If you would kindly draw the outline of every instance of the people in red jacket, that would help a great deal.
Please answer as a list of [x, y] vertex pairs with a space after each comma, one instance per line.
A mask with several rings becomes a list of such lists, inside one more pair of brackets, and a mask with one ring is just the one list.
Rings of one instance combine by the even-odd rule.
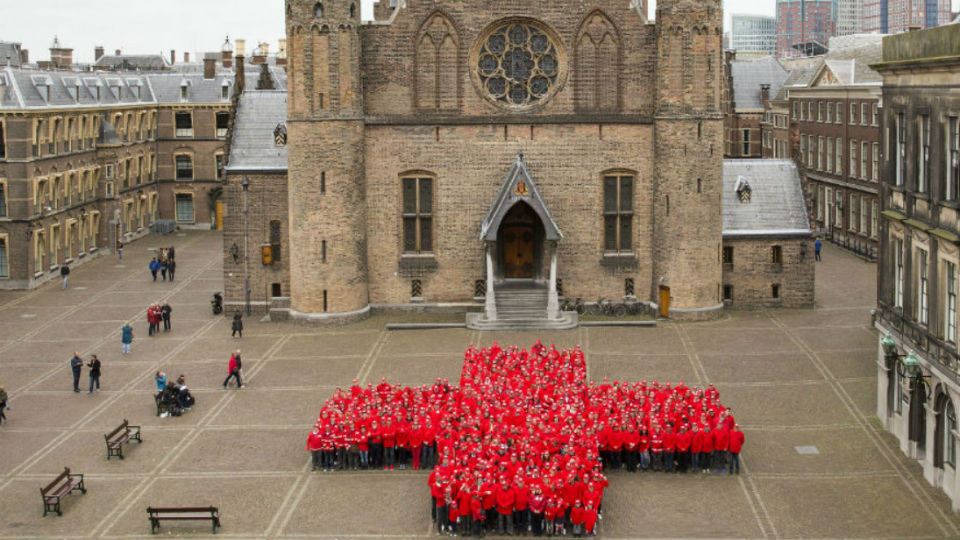
[[508, 479], [505, 476], [497, 488], [495, 495], [498, 518], [498, 531], [501, 536], [507, 534], [507, 529], [512, 527], [514, 507], [516, 498], [516, 494]]
[[729, 474], [734, 474], [734, 470], [739, 476], [740, 470], [740, 464], [739, 455], [742, 449], [745, 437], [738, 424], [734, 424], [733, 429], [729, 435]]
[[729, 444], [729, 440], [728, 431], [718, 425], [717, 429], [714, 432], [714, 461], [713, 468], [714, 472], [726, 472], [727, 456], [727, 451]]
[[583, 501], [577, 500], [570, 512], [570, 520], [572, 527], [573, 536], [578, 538], [583, 536], [585, 519], [584, 510], [582, 502]]

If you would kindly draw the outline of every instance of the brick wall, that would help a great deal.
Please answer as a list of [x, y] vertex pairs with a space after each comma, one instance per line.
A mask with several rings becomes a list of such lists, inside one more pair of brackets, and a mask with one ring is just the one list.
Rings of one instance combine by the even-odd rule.
[[[811, 238], [787, 239], [768, 238], [748, 239], [731, 239], [727, 238], [722, 245], [733, 248], [733, 264], [723, 264], [723, 285], [732, 288], [732, 299], [728, 305], [738, 308], [784, 307], [791, 308], [814, 307], [814, 285], [815, 265], [813, 243]], [[782, 246], [782, 264], [773, 264], [773, 246]], [[779, 285], [779, 298], [773, 298], [773, 285]]]

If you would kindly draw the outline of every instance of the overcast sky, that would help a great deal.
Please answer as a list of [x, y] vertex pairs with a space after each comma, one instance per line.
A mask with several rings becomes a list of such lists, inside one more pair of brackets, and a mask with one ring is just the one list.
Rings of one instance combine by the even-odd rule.
[[[0, 40], [20, 42], [30, 51], [31, 61], [49, 59], [48, 50], [55, 34], [63, 45], [74, 48], [74, 60], [80, 62], [92, 62], [95, 45], [103, 45], [108, 53], [118, 49], [128, 53], [163, 53], [167, 58], [171, 49], [176, 50], [180, 60], [183, 51], [217, 51], [228, 33], [231, 39], [241, 38], [247, 41], [249, 51], [257, 42], [266, 41], [276, 51], [278, 39], [284, 35], [283, 0], [84, 0], [77, 2], [62, 0], [0, 0]], [[724, 0], [726, 13], [775, 14], [775, 0]], [[373, 0], [362, 0], [364, 14], [370, 13]], [[654, 13], [655, 1], [651, 0], [650, 13]], [[956, 10], [960, 0], [952, 0]]]

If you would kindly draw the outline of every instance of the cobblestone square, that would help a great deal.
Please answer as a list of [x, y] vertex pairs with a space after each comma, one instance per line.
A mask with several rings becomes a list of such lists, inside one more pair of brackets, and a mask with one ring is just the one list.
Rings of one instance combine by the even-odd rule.
[[[875, 297], [875, 267], [828, 245], [816, 271], [835, 280], [827, 287], [818, 281], [816, 309], [733, 311], [717, 321], [698, 323], [660, 322], [656, 328], [587, 328], [553, 333], [483, 333], [457, 329], [389, 332], [383, 325], [405, 318], [377, 316], [355, 325], [327, 328], [245, 321], [244, 338], [231, 338], [229, 321], [209, 314], [209, 296], [220, 289], [221, 237], [213, 232], [190, 232], [175, 239], [149, 237], [128, 246], [122, 264], [108, 257], [77, 267], [66, 292], [55, 282], [30, 292], [0, 292], [0, 382], [10, 394], [9, 422], [0, 428], [0, 538], [150, 538], [145, 509], [149, 505], [220, 506], [223, 526], [217, 536], [232, 538], [435, 538], [430, 522], [425, 471], [311, 473], [304, 446], [307, 431], [327, 397], [356, 378], [363, 384], [386, 377], [392, 382], [411, 385], [458, 378], [464, 350], [470, 343], [530, 346], [537, 339], [567, 347], [580, 344], [586, 352], [590, 379], [683, 381], [688, 385], [715, 384], [746, 434], [742, 476], [612, 473], [599, 534], [605, 538], [960, 538], [960, 518], [951, 512], [946, 498], [923, 480], [919, 466], [903, 454], [875, 417], [875, 335], [868, 316]], [[157, 369], [173, 377], [183, 372], [198, 401], [181, 418], [157, 418], [152, 396]], [[66, 467], [86, 475], [87, 494], [66, 496], [63, 516], [43, 516], [37, 491]], [[67, 363], [74, 350], [103, 360], [102, 391], [88, 394], [86, 369], [76, 395]], [[103, 435], [126, 419], [143, 427], [143, 443], [125, 446], [125, 460], [106, 460]], [[150, 248], [177, 242], [178, 281], [153, 283], [147, 270]], [[173, 331], [148, 338], [143, 310], [149, 303], [167, 300], [173, 308]], [[245, 389], [221, 389], [230, 351], [243, 349]], [[210, 537], [209, 527], [172, 523], [161, 528], [164, 536]], [[120, 356], [120, 326], [131, 319], [136, 333], [132, 355]], [[801, 456], [796, 446], [815, 446], [820, 453]]]

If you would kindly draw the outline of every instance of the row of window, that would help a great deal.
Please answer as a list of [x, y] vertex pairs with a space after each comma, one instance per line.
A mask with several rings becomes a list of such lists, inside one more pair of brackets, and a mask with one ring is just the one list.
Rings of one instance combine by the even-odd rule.
[[[844, 140], [841, 136], [836, 138], [810, 135], [800, 135], [800, 155], [805, 158], [807, 168], [828, 173], [844, 176], [843, 166], [844, 156]], [[852, 179], [869, 180], [875, 182], [879, 182], [880, 144], [849, 139], [849, 160], [846, 175]], [[868, 175], [868, 163], [870, 167]]]
[[[723, 285], [723, 300], [732, 302], [734, 299], [734, 285]], [[770, 288], [770, 299], [780, 299], [782, 292], [782, 286], [778, 283], [773, 283]]]
[[849, 192], [847, 206], [844, 210], [844, 195], [842, 191], [828, 186], [819, 185], [817, 193], [816, 208], [817, 220], [822, 222], [826, 226], [832, 225], [835, 229], [842, 230], [844, 217], [847, 217], [847, 228], [850, 232], [857, 233], [874, 238], [878, 236], [879, 209], [877, 198]]
[[[905, 268], [906, 260], [905, 243], [901, 237], [894, 237], [891, 242], [893, 249], [892, 263], [894, 267], [894, 306], [904, 308], [906, 280], [910, 279], [910, 285], [916, 296], [913, 300], [912, 315], [916, 322], [929, 327], [931, 314], [930, 304], [931, 292], [929, 250], [924, 246], [915, 246], [913, 252], [912, 267], [908, 273]], [[955, 262], [941, 259], [939, 270], [940, 282], [938, 287], [940, 298], [940, 319], [936, 329], [937, 335], [952, 344], [957, 344], [958, 313], [957, 308], [957, 267]]]
[[785, 159], [790, 157], [789, 144], [786, 140], [777, 139], [772, 131], [763, 131], [763, 147], [772, 151], [768, 153], [775, 159]]
[[[194, 136], [193, 123], [193, 114], [189, 111], [175, 112], [175, 137], [180, 138], [191, 138]], [[216, 112], [216, 138], [225, 138], [229, 127], [230, 116], [230, 112]]]
[[40, 214], [47, 210], [59, 210], [80, 202], [89, 201], [95, 199], [100, 167], [89, 167], [84, 169], [54, 175], [47, 177], [39, 177], [35, 179], [34, 202], [34, 214]]
[[134, 232], [149, 225], [158, 218], [158, 193], [154, 192], [148, 195], [144, 195], [123, 201], [121, 221], [123, 233]]
[[89, 214], [82, 214], [77, 219], [65, 221], [62, 229], [59, 223], [52, 224], [49, 229], [49, 233], [44, 229], [33, 230], [34, 256], [34, 273], [44, 272], [48, 267], [64, 264], [66, 260], [76, 258], [81, 254], [98, 247], [100, 238], [100, 230], [101, 216], [99, 212], [93, 212]]
[[[433, 236], [434, 178], [419, 176], [401, 177], [402, 202], [403, 240], [403, 252], [409, 254], [418, 254], [431, 253], [434, 248]], [[634, 208], [633, 202], [634, 178], [633, 174], [608, 174], [603, 177], [603, 197], [604, 251], [610, 253], [633, 253], [632, 233]], [[325, 174], [321, 173], [322, 182], [321, 193], [325, 188]], [[701, 191], [701, 185], [698, 179], [697, 191]]]
[[[894, 186], [904, 187], [908, 178], [907, 157], [907, 137], [913, 135], [916, 145], [916, 153], [912, 188], [918, 193], [925, 194], [929, 193], [933, 182], [931, 149], [933, 144], [932, 122], [929, 114], [916, 115], [912, 133], [908, 133], [909, 124], [903, 112], [897, 112], [894, 118], [894, 147], [891, 152], [894, 163]], [[943, 172], [940, 176], [940, 189], [943, 199], [949, 201], [957, 201], [960, 194], [960, 118], [951, 115], [942, 124], [940, 132], [945, 135], [942, 139], [944, 163]]]
[[[793, 102], [793, 117], [801, 121], [842, 124], [844, 120], [844, 102], [834, 102], [818, 100], [798, 100]], [[875, 102], [850, 102], [849, 107], [848, 123], [852, 126], [879, 126], [879, 105]]]
[[[774, 265], [783, 265], [783, 248], [779, 245], [772, 245], [770, 253], [770, 263]], [[722, 263], [725, 265], [734, 265], [734, 246], [723, 246], [722, 251]]]
[[[957, 446], [954, 434], [958, 429], [956, 412], [951, 398], [945, 394], [940, 394], [934, 402], [934, 406], [937, 426], [934, 432], [936, 440], [934, 442], [940, 451], [942, 463], [935, 462], [935, 466], [942, 467], [945, 463], [956, 470]], [[900, 369], [892, 369], [890, 375], [892, 380], [887, 399], [892, 399], [890, 406], [896, 413], [902, 415], [904, 404], [910, 405], [909, 394], [904, 391], [904, 386], [911, 384], [900, 375]]]

